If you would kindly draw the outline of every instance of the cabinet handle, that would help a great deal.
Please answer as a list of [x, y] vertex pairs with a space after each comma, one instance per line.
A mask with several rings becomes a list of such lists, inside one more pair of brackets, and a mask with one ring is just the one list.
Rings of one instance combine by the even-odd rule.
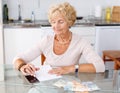
[[93, 42], [92, 44], [91, 42], [91, 46], [94, 46]]

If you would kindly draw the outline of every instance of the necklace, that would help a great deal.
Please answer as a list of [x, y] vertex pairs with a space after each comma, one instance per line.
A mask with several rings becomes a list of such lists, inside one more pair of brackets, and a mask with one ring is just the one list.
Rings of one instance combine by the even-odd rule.
[[65, 45], [70, 43], [72, 37], [72, 33], [70, 31], [69, 35], [68, 40], [64, 41], [66, 40], [60, 41], [56, 36], [55, 38], [58, 43], [62, 45]]

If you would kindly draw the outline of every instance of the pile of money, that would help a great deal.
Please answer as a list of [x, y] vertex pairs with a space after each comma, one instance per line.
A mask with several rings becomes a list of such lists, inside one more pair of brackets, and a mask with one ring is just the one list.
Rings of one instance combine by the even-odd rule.
[[54, 85], [60, 88], [64, 88], [64, 90], [69, 91], [83, 91], [81, 92], [85, 91], [89, 91], [100, 90], [100, 88], [94, 83], [90, 81], [86, 82], [82, 82], [72, 81], [66, 81], [61, 79], [59, 80], [58, 81], [54, 83]]

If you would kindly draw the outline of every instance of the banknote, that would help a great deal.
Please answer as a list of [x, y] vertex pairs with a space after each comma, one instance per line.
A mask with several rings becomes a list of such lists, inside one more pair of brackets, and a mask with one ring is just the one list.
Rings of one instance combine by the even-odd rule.
[[66, 81], [62, 79], [58, 80], [58, 81], [54, 83], [54, 85], [60, 88], [64, 88], [64, 90], [75, 91], [89, 91], [100, 90], [100, 89], [96, 84], [91, 81], [83, 82], [73, 81], [75, 80], [71, 81]]

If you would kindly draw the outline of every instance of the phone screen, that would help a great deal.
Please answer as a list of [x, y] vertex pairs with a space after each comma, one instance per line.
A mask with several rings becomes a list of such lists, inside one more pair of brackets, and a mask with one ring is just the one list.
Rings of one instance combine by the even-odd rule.
[[31, 83], [36, 83], [40, 81], [35, 77], [30, 75], [29, 75], [27, 75], [25, 76], [27, 80]]

